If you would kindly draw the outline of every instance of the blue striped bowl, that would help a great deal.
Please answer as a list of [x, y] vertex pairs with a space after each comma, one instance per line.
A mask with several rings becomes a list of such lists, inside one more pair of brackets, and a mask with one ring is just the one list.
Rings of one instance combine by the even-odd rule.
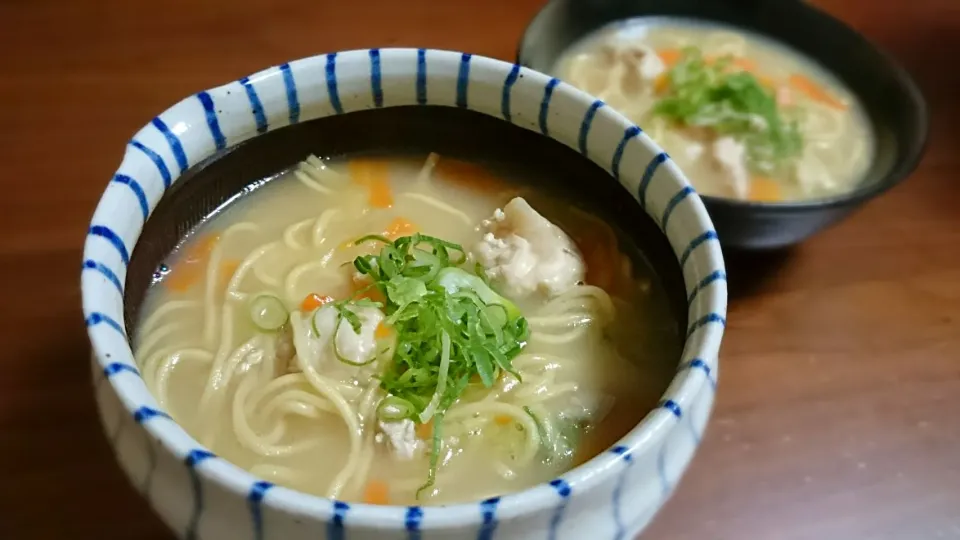
[[[191, 96], [159, 115], [136, 134], [96, 210], [86, 238], [81, 279], [84, 316], [92, 344], [96, 395], [103, 423], [121, 466], [164, 521], [181, 537], [211, 539], [521, 539], [593, 540], [631, 538], [642, 530], [670, 494], [697, 448], [714, 400], [718, 352], [724, 327], [727, 295], [723, 262], [715, 233], [703, 205], [674, 163], [637, 126], [590, 96], [538, 72], [496, 60], [454, 52], [417, 49], [375, 49], [326, 54], [285, 64]], [[123, 320], [124, 281], [131, 253], [144, 224], [166, 190], [189, 168], [217, 151], [290, 124], [353, 111], [413, 104], [467, 108], [543, 134], [575, 149], [610, 172], [662, 228], [682, 268], [689, 301], [687, 338], [678, 372], [660, 404], [614, 448], [553, 481], [522, 492], [473, 503], [441, 507], [377, 507], [315, 497], [264, 482], [206, 450], [159, 408], [136, 369]]]

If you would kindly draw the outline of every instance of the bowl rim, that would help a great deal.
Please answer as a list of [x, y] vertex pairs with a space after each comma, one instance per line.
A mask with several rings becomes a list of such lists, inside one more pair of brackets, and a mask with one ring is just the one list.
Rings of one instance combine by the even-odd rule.
[[[791, 7], [801, 9], [820, 19], [821, 24], [830, 26], [830, 31], [857, 41], [872, 53], [879, 64], [883, 65], [897, 83], [897, 89], [904, 97], [916, 123], [914, 131], [907, 134], [907, 141], [898, 159], [886, 173], [873, 180], [866, 176], [851, 190], [821, 198], [802, 200], [778, 201], [753, 201], [707, 195], [700, 195], [701, 199], [709, 206], [766, 213], [801, 213], [859, 205], [882, 194], [908, 178], [918, 167], [926, 151], [930, 134], [930, 111], [925, 97], [919, 85], [902, 64], [882, 48], [838, 18], [818, 7], [802, 1], [790, 2]], [[530, 40], [531, 32], [555, 6], [568, 0], [549, 0], [534, 16], [523, 30], [516, 52], [517, 63], [523, 64], [524, 51], [532, 47]], [[608, 26], [636, 19], [674, 17], [711, 23], [715, 22], [736, 29], [737, 25], [715, 20], [705, 16], [677, 16], [640, 13], [609, 21]], [[759, 30], [751, 30], [792, 49], [779, 36]], [[800, 51], [793, 51], [811, 61], [820, 64], [818, 59]], [[852, 89], [848, 89], [860, 101], [859, 95]], [[821, 66], [825, 70], [836, 76], [831, 69]]]
[[[95, 360], [127, 413], [167, 450], [204, 478], [249, 501], [257, 489], [263, 504], [287, 513], [327, 522], [336, 521], [346, 503], [270, 484], [208, 451], [156, 404], [140, 377], [123, 322], [123, 301], [126, 264], [144, 224], [164, 192], [190, 166], [187, 154], [197, 163], [215, 153], [273, 129], [319, 117], [359, 110], [411, 104], [453, 106], [474, 110], [537, 131], [537, 118], [521, 120], [519, 110], [510, 118], [508, 87], [519, 79], [543, 92], [544, 102], [562, 97], [581, 107], [594, 126], [616, 127], [623, 135], [610, 163], [588, 154], [583, 131], [577, 136], [546, 132], [544, 107], [541, 103], [539, 122], [542, 134], [580, 151], [619, 179], [619, 160], [639, 144], [643, 153], [654, 156], [642, 172], [647, 183], [657, 170], [667, 171], [658, 181], [678, 191], [666, 204], [663, 222], [673, 212], [686, 217], [670, 221], [674, 226], [664, 232], [680, 264], [688, 296], [688, 325], [677, 371], [658, 406], [652, 410], [612, 448], [559, 476], [557, 480], [486, 500], [437, 506], [411, 507], [350, 503], [350, 525], [404, 527], [406, 511], [416, 508], [424, 519], [423, 530], [484, 525], [487, 507], [492, 504], [501, 520], [554, 507], [562, 487], [588, 490], [617, 475], [616, 464], [663, 443], [685, 409], [706, 389], [714, 391], [719, 349], [726, 321], [727, 293], [724, 264], [716, 233], [701, 201], [675, 164], [638, 128], [609, 107], [602, 108], [594, 98], [551, 77], [519, 65], [467, 53], [421, 48], [353, 49], [313, 56], [272, 67], [184, 99], [147, 123], [128, 144], [124, 158], [97, 205], [84, 245], [81, 290], [84, 317]], [[451, 86], [457, 95], [446, 103], [422, 101], [418, 90], [414, 103], [384, 104], [385, 88], [396, 82], [424, 84], [432, 79]], [[295, 78], [320, 73], [318, 87], [327, 89], [323, 102], [298, 101]], [[468, 84], [483, 92], [504, 91], [504, 109], [490, 103], [479, 105], [466, 100]], [[366, 88], [367, 95], [347, 95], [346, 88]], [[664, 229], [652, 207], [640, 205]], [[270, 113], [281, 102], [287, 116]], [[635, 166], [623, 173], [634, 175]], [[420, 73], [426, 63], [431, 70]]]

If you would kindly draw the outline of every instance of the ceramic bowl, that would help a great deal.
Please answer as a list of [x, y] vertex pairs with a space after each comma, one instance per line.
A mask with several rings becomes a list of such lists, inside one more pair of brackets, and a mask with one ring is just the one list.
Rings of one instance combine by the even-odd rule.
[[[723, 262], [716, 235], [704, 207], [680, 171], [655, 144], [620, 115], [573, 88], [539, 72], [491, 59], [455, 52], [418, 49], [370, 49], [327, 54], [283, 64], [187, 98], [157, 116], [133, 137], [92, 218], [86, 240], [81, 285], [86, 325], [93, 348], [94, 384], [103, 424], [119, 462], [133, 484], [175, 534], [186, 539], [520, 539], [545, 538], [562, 540], [630, 538], [642, 530], [673, 490], [697, 448], [714, 400], [718, 351], [724, 326], [727, 294]], [[233, 155], [255, 154], [258, 142], [273, 136], [289, 139], [300, 127], [333, 119], [360, 132], [396, 108], [430, 128], [430, 116], [444, 110], [464, 115], [459, 133], [483, 133], [482, 122], [497, 124], [504, 134], [503, 145], [528, 137], [552, 146], [537, 159], [550, 155], [604, 172], [598, 182], [614, 188], [626, 214], [640, 216], [651, 225], [650, 237], [663, 242], [674, 269], [686, 321], [685, 345], [674, 378], [658, 406], [612, 448], [550, 482], [520, 492], [476, 502], [439, 507], [372, 506], [327, 499], [272, 485], [242, 470], [201, 446], [161, 409], [144, 384], [135, 365], [128, 337], [136, 296], [144, 290], [150, 275], [135, 269], [139, 253], [151, 251], [149, 240], [138, 244], [163, 208], [174, 209], [200, 203], [196, 197], [166, 204], [200, 181], [202, 171]], [[585, 193], [600, 186], [580, 186]]]
[[891, 58], [849, 26], [817, 8], [799, 0], [551, 0], [527, 27], [518, 50], [519, 63], [549, 73], [565, 50], [584, 36], [603, 27], [642, 18], [687, 18], [742, 28], [783, 43], [826, 68], [847, 86], [863, 105], [875, 136], [875, 158], [860, 185], [850, 192], [823, 199], [806, 201], [765, 203], [704, 196], [704, 201], [725, 247], [752, 249], [780, 248], [798, 243], [843, 218], [865, 203], [908, 177], [914, 170], [922, 157], [928, 133], [928, 110], [923, 95], [908, 73]]

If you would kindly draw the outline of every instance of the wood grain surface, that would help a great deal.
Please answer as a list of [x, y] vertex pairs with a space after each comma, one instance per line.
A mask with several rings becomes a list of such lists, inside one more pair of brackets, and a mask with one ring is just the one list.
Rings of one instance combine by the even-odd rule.
[[[836, 227], [786, 254], [730, 258], [731, 300], [718, 403], [704, 442], [680, 487], [643, 538], [657, 540], [918, 540], [960, 537], [960, 170], [959, 101], [960, 7], [956, 0], [876, 1], [822, 0], [818, 3], [882, 45], [916, 75], [931, 103], [934, 130], [926, 159], [912, 178]], [[90, 215], [131, 134], [157, 113], [184, 96], [283, 61], [331, 50], [375, 46], [419, 46], [457, 49], [511, 60], [523, 27], [541, 5], [537, 0], [310, 2], [286, 0], [168, 0], [164, 2], [5, 0], [0, 1], [0, 282], [3, 304], [0, 334], [0, 538], [171, 539], [171, 535], [124, 480], [101, 433], [89, 383], [89, 350], [82, 322], [78, 289], [82, 242]]]

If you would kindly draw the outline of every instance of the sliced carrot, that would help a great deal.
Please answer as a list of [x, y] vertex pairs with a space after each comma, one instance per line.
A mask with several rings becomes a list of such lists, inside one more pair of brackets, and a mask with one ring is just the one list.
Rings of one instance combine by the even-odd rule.
[[219, 235], [205, 235], [191, 241], [184, 251], [183, 261], [195, 262], [204, 260], [208, 257], [219, 240]]
[[831, 95], [819, 85], [809, 78], [799, 74], [794, 74], [789, 77], [788, 81], [791, 86], [805, 94], [812, 99], [834, 108], [841, 110], [847, 109], [847, 105], [843, 103]]
[[665, 66], [669, 69], [678, 63], [682, 56], [682, 52], [678, 49], [664, 49], [655, 52], [663, 62]]
[[305, 313], [311, 312], [326, 304], [335, 301], [331, 296], [322, 296], [316, 293], [311, 293], [304, 298], [300, 306], [300, 310]]
[[169, 289], [176, 292], [185, 292], [188, 290], [201, 279], [204, 269], [203, 265], [193, 262], [184, 261], [173, 267], [164, 279], [163, 284]]
[[353, 159], [348, 164], [348, 171], [353, 182], [369, 189], [369, 204], [375, 208], [390, 208], [393, 204], [393, 197], [389, 182], [389, 163], [381, 159]]
[[424, 440], [428, 440], [432, 438], [433, 434], [433, 425], [432, 420], [425, 423], [417, 424], [415, 427], [415, 432], [418, 438]]
[[662, 94], [666, 92], [670, 84], [670, 80], [668, 74], [661, 74], [655, 79], [654, 84], [654, 89], [657, 94]]
[[383, 339], [392, 336], [392, 330], [390, 326], [381, 321], [378, 325], [375, 330], [375, 339]]
[[757, 66], [755, 62], [747, 58], [737, 57], [732, 60], [731, 65], [737, 68], [742, 71], [749, 72], [753, 73], [757, 71]]
[[357, 299], [366, 299], [377, 302], [382, 302], [385, 300], [380, 290], [375, 287], [370, 287], [372, 282], [369, 276], [353, 274], [352, 279], [352, 293], [355, 294], [362, 290], [365, 291], [356, 296]]
[[181, 258], [171, 269], [170, 273], [165, 277], [163, 282], [166, 287], [176, 292], [185, 292], [202, 279], [205, 272], [205, 267], [204, 263], [220, 239], [218, 235], [212, 234], [198, 237], [192, 240], [184, 247]]
[[773, 202], [782, 200], [782, 195], [779, 183], [767, 177], [757, 176], [752, 178], [750, 185], [749, 200], [760, 202]]
[[489, 172], [486, 168], [474, 163], [450, 158], [440, 158], [434, 169], [434, 175], [441, 180], [463, 187], [475, 190], [482, 193], [497, 193], [505, 190], [507, 186], [503, 180]]
[[381, 480], [370, 480], [365, 488], [363, 496], [363, 502], [367, 504], [380, 505], [386, 505], [390, 504], [389, 493], [389, 485], [385, 482]]
[[402, 217], [396, 217], [387, 227], [382, 234], [391, 240], [395, 240], [400, 237], [411, 235], [417, 231], [417, 227], [412, 222]]
[[221, 263], [218, 276], [220, 289], [225, 289], [229, 283], [237, 269], [239, 268], [241, 261], [234, 259], [227, 259]]
[[513, 418], [508, 415], [499, 414], [494, 416], [493, 420], [496, 425], [505, 426], [513, 423]]

